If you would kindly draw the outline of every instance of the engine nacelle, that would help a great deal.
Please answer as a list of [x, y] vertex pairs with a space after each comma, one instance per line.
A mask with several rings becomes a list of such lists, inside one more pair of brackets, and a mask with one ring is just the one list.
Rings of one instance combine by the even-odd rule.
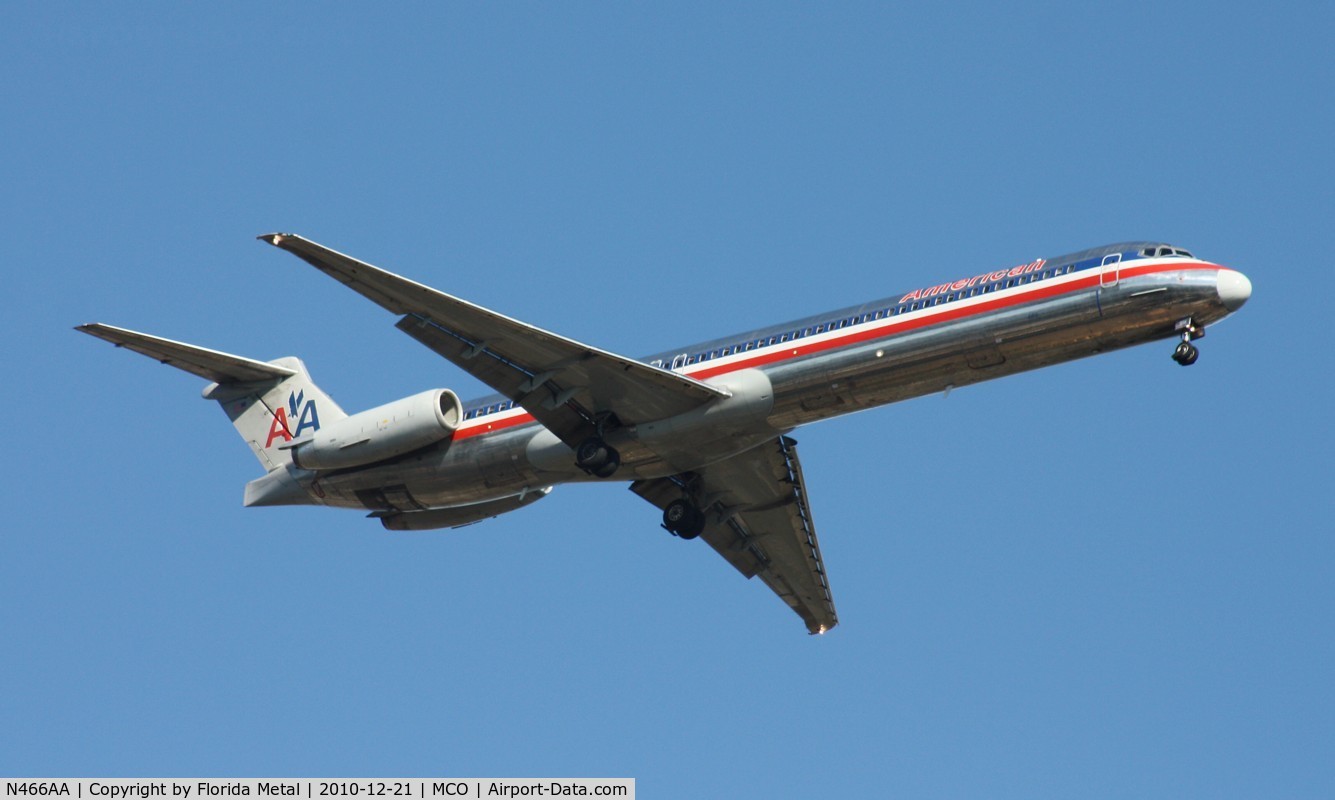
[[336, 469], [365, 465], [404, 454], [448, 438], [457, 429], [463, 414], [462, 403], [451, 390], [437, 389], [424, 392], [332, 422], [315, 432], [310, 438], [284, 445], [284, 449], [291, 449], [294, 463], [300, 468], [313, 470]]

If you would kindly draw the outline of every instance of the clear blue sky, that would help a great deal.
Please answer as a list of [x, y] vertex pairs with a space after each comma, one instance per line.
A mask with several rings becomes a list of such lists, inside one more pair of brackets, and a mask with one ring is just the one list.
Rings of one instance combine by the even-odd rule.
[[[480, 9], [440, 4], [18, 4], [0, 26], [4, 253], [5, 505], [0, 572], [0, 772], [11, 775], [350, 776], [635, 776], [642, 797], [1304, 797], [1335, 795], [1335, 567], [1329, 335], [1335, 10], [1316, 2], [1266, 5], [1017, 3], [900, 10], [885, 4], [511, 4]], [[393, 328], [390, 315], [253, 236], [290, 230], [527, 321], [633, 356], [1036, 258], [1129, 238], [1165, 239], [1249, 274], [1256, 293], [1241, 313], [1210, 331], [1197, 366], [1178, 368], [1165, 342], [869, 412], [797, 431], [842, 627], [816, 639], [760, 584], [746, 582], [701, 543], [675, 541], [625, 485], [565, 487], [534, 507], [463, 531], [394, 536], [353, 511], [241, 508], [241, 488], [258, 466], [196, 379], [73, 332], [72, 325], [99, 320], [259, 358], [301, 355], [323, 388], [352, 411], [438, 385], [477, 395], [483, 388]]]

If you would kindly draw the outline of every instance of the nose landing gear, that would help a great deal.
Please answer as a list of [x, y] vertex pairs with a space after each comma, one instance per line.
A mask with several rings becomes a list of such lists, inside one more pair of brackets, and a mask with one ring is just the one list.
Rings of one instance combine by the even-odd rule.
[[1199, 350], [1191, 342], [1195, 339], [1203, 338], [1205, 334], [1205, 327], [1196, 325], [1190, 317], [1178, 322], [1175, 329], [1180, 332], [1181, 341], [1175, 349], [1172, 357], [1179, 365], [1189, 366], [1195, 363], [1199, 356]]

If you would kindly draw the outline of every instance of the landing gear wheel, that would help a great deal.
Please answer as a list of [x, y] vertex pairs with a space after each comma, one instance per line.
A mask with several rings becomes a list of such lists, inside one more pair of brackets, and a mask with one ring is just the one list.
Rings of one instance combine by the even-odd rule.
[[1194, 364], [1200, 355], [1198, 349], [1187, 341], [1182, 341], [1176, 348], [1173, 354], [1173, 359], [1179, 364], [1183, 366], [1188, 366]]
[[583, 469], [590, 470], [604, 463], [607, 457], [608, 449], [605, 443], [599, 438], [591, 437], [580, 443], [576, 450], [576, 464]]
[[1173, 353], [1173, 359], [1182, 366], [1188, 366], [1195, 363], [1199, 356], [1199, 351], [1191, 342], [1196, 339], [1203, 338], [1206, 332], [1204, 325], [1198, 325], [1191, 317], [1176, 322], [1175, 329], [1181, 337], [1181, 341]]
[[663, 520], [664, 527], [674, 534], [683, 539], [690, 540], [698, 537], [704, 528], [705, 520], [704, 514], [689, 501], [682, 497], [669, 503], [664, 509]]
[[598, 437], [590, 437], [579, 444], [576, 450], [576, 465], [586, 472], [600, 478], [607, 478], [614, 474], [620, 466], [620, 457], [618, 452]]

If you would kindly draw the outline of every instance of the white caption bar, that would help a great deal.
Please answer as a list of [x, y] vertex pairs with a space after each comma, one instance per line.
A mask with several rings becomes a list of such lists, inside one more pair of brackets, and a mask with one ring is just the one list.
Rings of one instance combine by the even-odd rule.
[[439, 800], [586, 797], [635, 799], [635, 782], [634, 778], [358, 778], [322, 779], [122, 778], [0, 778], [3, 800], [36, 800], [66, 798], [96, 800], [206, 800], [210, 798], [279, 797], [346, 800], [350, 798]]

